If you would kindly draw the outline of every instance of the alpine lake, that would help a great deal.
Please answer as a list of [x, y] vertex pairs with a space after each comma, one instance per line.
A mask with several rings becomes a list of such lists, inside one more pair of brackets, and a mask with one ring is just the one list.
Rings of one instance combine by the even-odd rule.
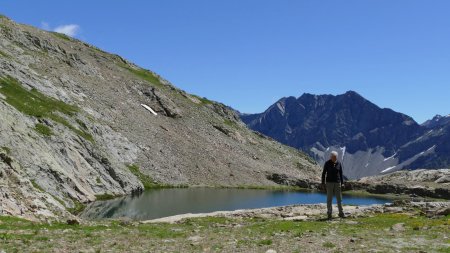
[[[303, 190], [269, 189], [214, 188], [206, 188], [194, 187], [192, 188], [167, 188], [147, 190], [140, 194], [126, 196], [109, 200], [97, 201], [88, 205], [81, 215], [81, 217], [93, 220], [113, 218], [129, 218], [133, 220], [147, 220], [188, 213], [205, 213], [219, 211], [229, 211], [243, 209], [263, 208], [299, 204], [309, 204], [326, 203], [326, 194], [321, 192], [316, 192]], [[387, 198], [383, 198], [376, 196], [366, 196], [350, 195], [343, 192], [343, 205], [363, 205], [382, 204], [392, 202]]]

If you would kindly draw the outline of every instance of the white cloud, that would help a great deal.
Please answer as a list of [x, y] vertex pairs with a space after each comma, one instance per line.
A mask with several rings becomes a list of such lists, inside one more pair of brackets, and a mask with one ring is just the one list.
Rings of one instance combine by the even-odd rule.
[[48, 23], [44, 21], [42, 22], [41, 23], [41, 28], [45, 30], [50, 30], [50, 27]]
[[75, 24], [71, 24], [67, 25], [63, 25], [59, 26], [52, 30], [56, 32], [65, 34], [69, 36], [74, 37], [77, 35], [80, 30], [80, 26]]

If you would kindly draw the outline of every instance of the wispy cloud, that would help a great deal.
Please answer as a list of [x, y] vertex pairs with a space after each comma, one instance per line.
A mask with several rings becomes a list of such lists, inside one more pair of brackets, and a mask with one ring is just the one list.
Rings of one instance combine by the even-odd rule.
[[45, 30], [50, 30], [50, 27], [48, 23], [44, 21], [42, 22], [41, 23], [41, 28]]
[[54, 28], [51, 28], [50, 24], [47, 22], [43, 21], [42, 23], [41, 21], [41, 28], [45, 30], [52, 31], [65, 34], [69, 36], [74, 37], [78, 35], [81, 29], [79, 25], [75, 24], [61, 25]]
[[53, 31], [60, 33], [62, 33], [72, 37], [75, 37], [78, 33], [80, 29], [80, 26], [75, 24], [71, 24], [67, 25], [63, 25], [56, 27]]

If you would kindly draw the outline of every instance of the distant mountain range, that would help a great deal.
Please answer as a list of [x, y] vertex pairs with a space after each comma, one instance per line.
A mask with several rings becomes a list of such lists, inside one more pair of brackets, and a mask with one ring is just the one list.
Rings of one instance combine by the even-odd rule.
[[308, 153], [321, 163], [328, 159], [330, 152], [334, 150], [339, 152], [344, 164], [344, 173], [347, 178], [353, 179], [396, 171], [403, 169], [432, 168], [441, 168], [450, 166], [450, 115], [446, 116], [438, 115], [420, 125], [407, 115], [388, 109], [379, 107], [352, 90], [344, 94], [335, 96], [331, 95], [322, 95], [304, 94], [298, 98], [292, 97], [284, 97], [268, 108], [265, 112], [257, 114], [241, 114], [241, 119], [252, 129], [275, 139], [280, 142], [302, 150]]

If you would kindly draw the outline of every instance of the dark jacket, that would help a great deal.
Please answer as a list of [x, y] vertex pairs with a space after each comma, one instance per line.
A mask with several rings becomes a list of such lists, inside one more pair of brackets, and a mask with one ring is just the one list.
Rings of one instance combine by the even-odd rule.
[[323, 171], [322, 174], [322, 185], [326, 182], [332, 182], [344, 184], [343, 177], [343, 171], [341, 163], [338, 161], [334, 162], [330, 160], [328, 160], [324, 165]]

